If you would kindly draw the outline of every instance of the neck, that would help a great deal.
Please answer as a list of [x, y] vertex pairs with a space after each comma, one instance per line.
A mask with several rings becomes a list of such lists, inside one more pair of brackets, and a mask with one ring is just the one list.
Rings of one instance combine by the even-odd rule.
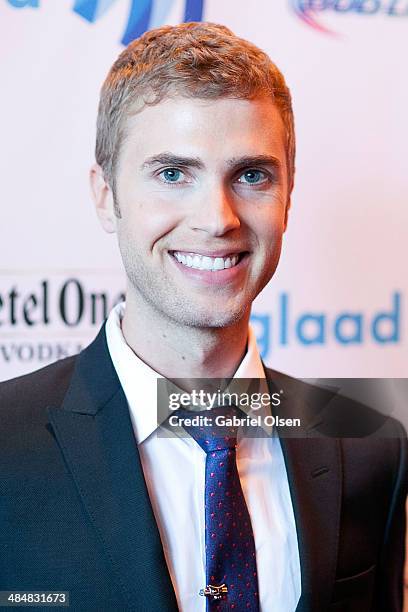
[[249, 311], [241, 320], [231, 326], [220, 328], [203, 328], [181, 325], [173, 320], [165, 318], [151, 308], [145, 308], [136, 302], [128, 292], [125, 312], [122, 323], [122, 331], [127, 343], [144, 362], [161, 375], [170, 380], [181, 378], [228, 378], [233, 376], [245, 354], [248, 334]]

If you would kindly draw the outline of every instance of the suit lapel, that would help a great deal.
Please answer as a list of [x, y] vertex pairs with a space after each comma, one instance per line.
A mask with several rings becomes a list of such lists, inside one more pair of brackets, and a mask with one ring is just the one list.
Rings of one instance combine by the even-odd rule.
[[336, 571], [337, 554], [341, 504], [342, 479], [340, 445], [338, 440], [322, 436], [314, 429], [312, 424], [319, 424], [318, 415], [321, 409], [333, 396], [333, 392], [317, 390], [297, 380], [265, 368], [271, 393], [277, 390], [284, 390], [278, 416], [301, 419], [301, 429], [278, 427], [289, 483], [297, 531], [301, 570], [302, 593], [296, 612], [317, 612], [328, 609]]
[[169, 611], [177, 610], [176, 600], [164, 556], [160, 537], [148, 495], [126, 400], [109, 355], [104, 326], [95, 341], [79, 355], [69, 390], [65, 397], [62, 407], [51, 407], [48, 412], [55, 435], [90, 519], [104, 547], [119, 588], [130, 608]]

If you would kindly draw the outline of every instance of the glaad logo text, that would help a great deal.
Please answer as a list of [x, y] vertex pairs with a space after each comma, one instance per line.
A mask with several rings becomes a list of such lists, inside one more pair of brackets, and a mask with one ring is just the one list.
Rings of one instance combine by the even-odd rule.
[[[129, 14], [124, 33], [121, 40], [122, 45], [126, 45], [146, 31], [159, 26], [165, 23], [167, 17], [176, 0], [131, 0]], [[92, 24], [105, 14], [118, 0], [74, 0], [72, 10]], [[183, 21], [202, 21], [204, 0], [185, 0]], [[7, 0], [8, 4], [15, 8], [40, 8], [40, 0]]]

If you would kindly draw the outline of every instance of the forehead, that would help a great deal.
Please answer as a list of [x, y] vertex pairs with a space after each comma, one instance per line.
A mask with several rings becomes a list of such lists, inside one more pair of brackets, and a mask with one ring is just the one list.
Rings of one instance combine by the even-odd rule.
[[170, 151], [180, 154], [200, 156], [207, 165], [219, 163], [224, 159], [246, 155], [274, 155], [282, 159], [283, 165], [285, 157], [285, 130], [280, 113], [270, 98], [259, 98], [247, 100], [223, 98], [212, 100], [205, 100], [193, 98], [177, 97], [164, 100], [154, 106], [146, 106], [134, 114], [130, 114], [125, 124], [125, 135], [120, 152], [121, 164], [127, 161], [133, 162], [163, 151]]

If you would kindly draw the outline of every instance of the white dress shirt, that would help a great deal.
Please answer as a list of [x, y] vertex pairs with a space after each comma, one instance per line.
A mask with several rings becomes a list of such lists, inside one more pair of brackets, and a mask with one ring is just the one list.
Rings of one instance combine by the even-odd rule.
[[[156, 403], [158, 374], [137, 356], [125, 341], [120, 327], [125, 305], [123, 301], [112, 310], [106, 323], [106, 333], [109, 352], [127, 400], [145, 478], [179, 608], [183, 612], [206, 612], [206, 598], [198, 594], [206, 586], [204, 510], [205, 469], [206, 454], [191, 437], [161, 437], [158, 432]], [[259, 587], [261, 612], [294, 612], [301, 594], [301, 579], [297, 535], [286, 470], [279, 437], [247, 437], [240, 440], [237, 447], [237, 466], [254, 533]], [[266, 378], [257, 347], [254, 332], [249, 325], [247, 352], [233, 378]]]

